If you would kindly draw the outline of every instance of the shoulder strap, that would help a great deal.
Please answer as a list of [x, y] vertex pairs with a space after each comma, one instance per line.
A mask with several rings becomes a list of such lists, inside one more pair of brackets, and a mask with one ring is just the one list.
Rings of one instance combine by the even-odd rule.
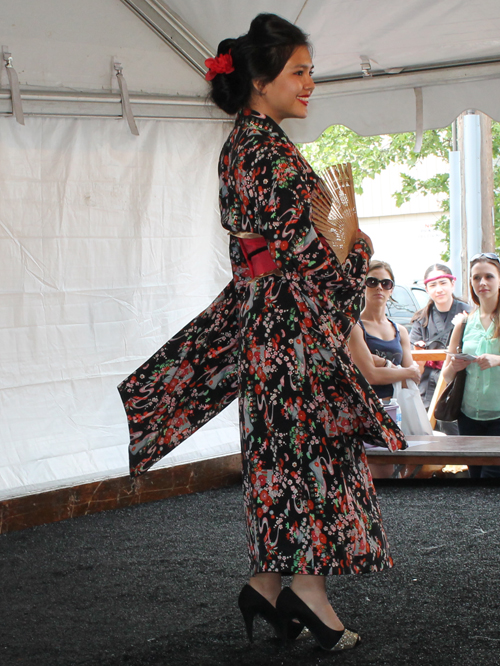
[[398, 326], [392, 319], [388, 318], [387, 318], [388, 320], [392, 325], [395, 331], [396, 335], [396, 340], [400, 334]]
[[468, 317], [465, 317], [465, 319], [462, 324], [462, 328], [460, 340], [460, 346], [459, 344], [460, 353], [462, 350], [463, 342], [465, 330], [467, 325]]

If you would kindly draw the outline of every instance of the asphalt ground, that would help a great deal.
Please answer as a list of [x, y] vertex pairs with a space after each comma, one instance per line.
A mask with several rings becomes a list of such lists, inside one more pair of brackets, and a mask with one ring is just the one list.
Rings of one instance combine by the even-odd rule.
[[371, 666], [412, 664], [478, 666], [500, 663], [500, 486], [497, 482], [431, 479], [407, 481], [378, 481], [377, 489], [396, 567], [382, 574], [330, 577], [327, 584], [332, 603], [346, 625], [362, 634], [362, 644], [354, 650], [333, 654], [321, 651], [309, 637], [287, 647], [273, 637], [271, 629], [261, 621], [256, 625], [256, 643], [248, 644], [236, 598], [248, 575], [241, 488], [237, 486], [73, 519], [0, 536], [0, 665], [5, 666], [160, 666], [240, 664], [249, 666], [335, 664]]

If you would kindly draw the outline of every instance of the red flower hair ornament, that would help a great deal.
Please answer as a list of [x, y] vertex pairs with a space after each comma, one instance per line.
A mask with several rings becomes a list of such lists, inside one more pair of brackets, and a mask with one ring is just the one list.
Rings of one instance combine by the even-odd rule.
[[205, 79], [210, 82], [218, 74], [229, 74], [236, 70], [233, 65], [232, 57], [230, 51], [225, 54], [221, 54], [215, 58], [209, 58], [205, 60], [205, 65], [209, 68], [205, 75]]

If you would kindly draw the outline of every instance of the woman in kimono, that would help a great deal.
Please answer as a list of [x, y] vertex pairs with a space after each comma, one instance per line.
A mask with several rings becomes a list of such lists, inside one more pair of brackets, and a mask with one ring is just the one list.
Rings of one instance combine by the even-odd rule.
[[[346, 629], [327, 600], [325, 576], [380, 571], [393, 565], [362, 441], [367, 441], [395, 450], [406, 446], [402, 434], [380, 406], [377, 397], [353, 365], [348, 350], [348, 336], [359, 315], [365, 275], [372, 248], [368, 237], [360, 231], [343, 266], [311, 222], [312, 197], [319, 180], [279, 125], [286, 118], [305, 118], [314, 86], [309, 45], [303, 31], [278, 16], [263, 13], [253, 20], [248, 34], [221, 42], [216, 58], [207, 60], [212, 100], [229, 115], [237, 114], [235, 125], [222, 150], [219, 163], [221, 220], [229, 235], [233, 280], [216, 300], [119, 387], [131, 428], [131, 474], [140, 474], [238, 396], [243, 464], [243, 483], [251, 577], [239, 596], [239, 604], [251, 641], [254, 615], [261, 615], [279, 634], [294, 639], [306, 624], [323, 649], [336, 651], [356, 646], [360, 636]], [[282, 575], [293, 575], [291, 587], [282, 589]]]

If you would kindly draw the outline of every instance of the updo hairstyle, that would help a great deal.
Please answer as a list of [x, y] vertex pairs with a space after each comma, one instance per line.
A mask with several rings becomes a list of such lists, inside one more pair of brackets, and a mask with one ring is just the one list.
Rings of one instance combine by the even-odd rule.
[[231, 115], [248, 106], [254, 89], [253, 80], [257, 79], [264, 85], [272, 81], [278, 76], [297, 47], [302, 46], [310, 47], [306, 34], [301, 29], [275, 14], [263, 13], [255, 17], [250, 26], [248, 33], [236, 39], [225, 39], [218, 45], [217, 56], [230, 52], [233, 61], [234, 71], [228, 74], [218, 74], [210, 81], [211, 89], [209, 97], [219, 108]]

